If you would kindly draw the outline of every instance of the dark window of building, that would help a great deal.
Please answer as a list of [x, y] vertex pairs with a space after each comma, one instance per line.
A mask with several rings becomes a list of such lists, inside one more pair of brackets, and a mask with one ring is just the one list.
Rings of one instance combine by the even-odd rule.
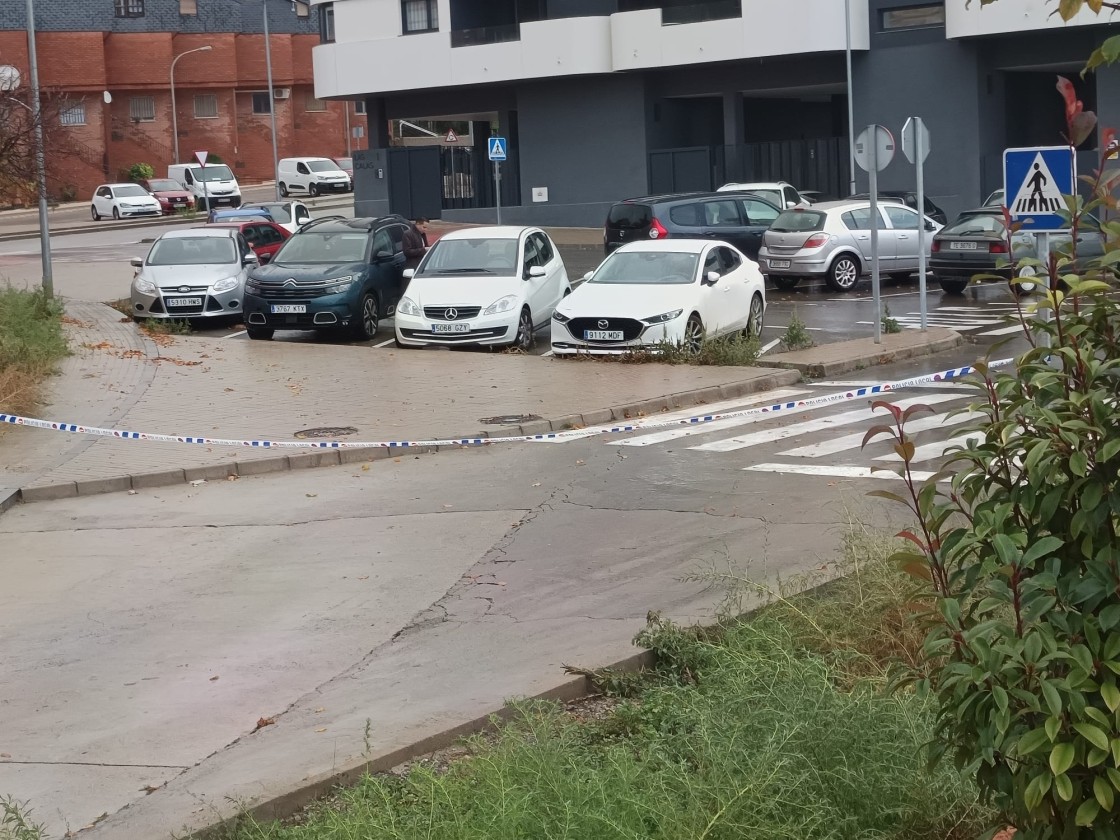
[[196, 16], [198, 12], [197, 7], [197, 0], [179, 0], [179, 14], [183, 16]]
[[945, 26], [945, 7], [943, 3], [931, 4], [891, 9], [885, 9], [881, 11], [881, 31], [891, 31]]
[[358, 115], [366, 115], [366, 104], [365, 100], [359, 100], [354, 103], [354, 113]]
[[334, 14], [333, 3], [321, 4], [319, 10], [320, 38], [323, 43], [335, 42]]
[[217, 94], [199, 94], [194, 96], [194, 116], [197, 118], [216, 118], [218, 114]]
[[271, 113], [271, 106], [269, 92], [257, 92], [252, 94], [252, 105], [253, 113], [266, 115]]
[[134, 122], [146, 122], [155, 120], [155, 108], [154, 97], [150, 96], [138, 96], [130, 98], [130, 119]]
[[413, 33], [437, 31], [439, 27], [437, 5], [436, 0], [402, 0], [402, 28], [404, 33]]
[[143, 17], [145, 13], [144, 0], [114, 0], [114, 4], [115, 16], [123, 18], [130, 17]]

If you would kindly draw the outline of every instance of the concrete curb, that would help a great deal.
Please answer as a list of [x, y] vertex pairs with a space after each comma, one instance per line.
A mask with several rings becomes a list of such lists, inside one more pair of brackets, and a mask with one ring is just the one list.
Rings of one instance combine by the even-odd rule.
[[806, 351], [797, 351], [765, 357], [766, 366], [799, 371], [807, 377], [816, 378], [828, 377], [876, 366], [934, 354], [952, 349], [963, 343], [963, 337], [957, 332], [947, 329], [939, 329], [935, 335], [930, 336], [928, 340], [919, 344], [892, 346], [890, 340], [894, 336], [885, 336], [883, 345], [871, 345], [862, 352], [825, 361], [810, 358], [809, 353], [819, 355], [819, 348]]
[[[20, 488], [8, 501], [10, 506], [14, 499], [26, 503], [176, 485], [200, 480], [215, 481], [286, 471], [382, 460], [405, 454], [426, 454], [461, 446], [426, 446], [405, 448], [367, 447], [343, 449], [299, 451], [265, 458], [229, 461], [209, 466], [162, 470], [139, 474], [106, 477]], [[513, 435], [535, 435], [657, 415], [662, 412], [755, 394], [801, 381], [800, 372], [789, 370], [776, 372], [751, 379], [668, 395], [631, 404], [503, 428], [498, 432], [483, 431], [454, 437], [473, 437], [482, 438]], [[4, 509], [0, 499], [0, 513]]]
[[[367, 774], [383, 774], [404, 763], [452, 746], [466, 736], [496, 729], [498, 724], [512, 718], [513, 708], [504, 705], [491, 713], [429, 736], [408, 746], [361, 761], [334, 771], [310, 778], [296, 788], [264, 800], [239, 814], [193, 832], [188, 836], [200, 840], [217, 840], [225, 835], [223, 831], [246, 813], [261, 822], [285, 819], [341, 786], [354, 786]], [[551, 688], [527, 699], [568, 702], [596, 694], [589, 677], [576, 677], [557, 684]], [[656, 659], [651, 651], [643, 651], [599, 669], [635, 673], [653, 667]]]

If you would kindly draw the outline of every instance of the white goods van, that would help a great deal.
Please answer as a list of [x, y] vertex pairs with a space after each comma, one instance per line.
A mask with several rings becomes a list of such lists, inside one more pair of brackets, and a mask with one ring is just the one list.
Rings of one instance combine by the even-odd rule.
[[192, 194], [195, 205], [199, 210], [205, 212], [214, 207], [226, 206], [235, 208], [241, 206], [242, 198], [238, 182], [230, 168], [224, 164], [209, 164], [204, 167], [196, 163], [174, 164], [168, 167], [168, 177], [176, 181]]
[[299, 157], [279, 160], [277, 178], [281, 196], [288, 196], [291, 190], [305, 192], [312, 196], [316, 196], [326, 192], [349, 192], [353, 189], [351, 178], [331, 159], [319, 157]]

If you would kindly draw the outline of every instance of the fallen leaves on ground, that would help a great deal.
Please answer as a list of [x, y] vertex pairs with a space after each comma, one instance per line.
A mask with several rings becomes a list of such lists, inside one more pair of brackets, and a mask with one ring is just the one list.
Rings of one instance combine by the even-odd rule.
[[271, 717], [260, 717], [257, 722], [256, 725], [250, 734], [254, 733], [263, 728], [275, 724], [275, 718]]
[[61, 323], [85, 329], [89, 329], [93, 328], [94, 324], [64, 314], [61, 318]]

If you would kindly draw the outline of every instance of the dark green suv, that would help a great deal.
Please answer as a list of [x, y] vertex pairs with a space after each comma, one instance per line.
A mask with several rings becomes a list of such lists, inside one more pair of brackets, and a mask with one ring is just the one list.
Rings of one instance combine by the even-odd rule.
[[379, 319], [392, 314], [403, 290], [403, 238], [409, 223], [403, 217], [395, 216], [349, 219], [333, 217], [312, 221], [287, 240], [268, 265], [252, 271], [246, 283], [243, 308], [249, 338], [269, 340], [276, 330], [345, 330], [358, 340], [371, 339], [376, 332]]

